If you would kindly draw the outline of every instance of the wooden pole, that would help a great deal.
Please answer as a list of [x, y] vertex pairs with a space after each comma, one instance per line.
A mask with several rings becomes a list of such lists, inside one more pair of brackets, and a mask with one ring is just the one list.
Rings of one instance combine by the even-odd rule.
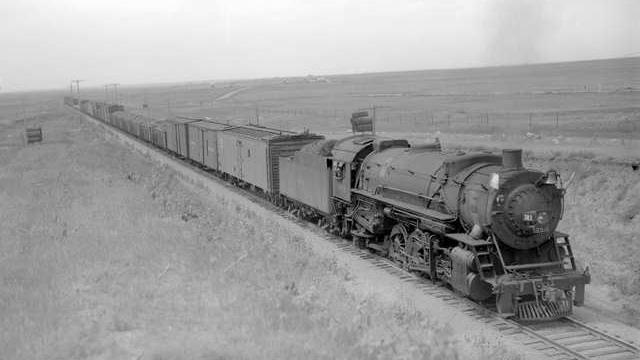
[[377, 107], [373, 106], [372, 111], [373, 115], [372, 120], [372, 134], [375, 135], [376, 133], [375, 125], [376, 123], [376, 108]]

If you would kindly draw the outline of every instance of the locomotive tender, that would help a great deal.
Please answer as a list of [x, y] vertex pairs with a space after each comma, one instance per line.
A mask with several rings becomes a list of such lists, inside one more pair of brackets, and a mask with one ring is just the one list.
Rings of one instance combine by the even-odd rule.
[[[409, 271], [415, 271], [448, 285], [456, 292], [493, 307], [500, 314], [526, 320], [545, 320], [570, 315], [573, 305], [583, 305], [585, 285], [591, 280], [588, 271], [578, 271], [567, 234], [556, 231], [563, 212], [564, 191], [558, 173], [553, 170], [544, 172], [523, 168], [521, 149], [504, 150], [501, 155], [486, 153], [443, 153], [439, 142], [413, 147], [405, 140], [384, 138], [370, 134], [359, 134], [336, 140], [327, 140], [320, 136], [306, 133], [298, 134], [257, 126], [235, 126], [193, 119], [174, 119], [162, 124], [129, 124], [141, 118], [118, 115], [123, 109], [107, 104], [86, 103], [83, 99], [79, 110], [213, 172], [226, 180], [264, 194], [267, 198], [301, 216], [317, 221], [333, 232], [353, 240], [355, 246], [367, 248], [391, 259]], [[66, 105], [78, 107], [76, 99], [65, 99]]]

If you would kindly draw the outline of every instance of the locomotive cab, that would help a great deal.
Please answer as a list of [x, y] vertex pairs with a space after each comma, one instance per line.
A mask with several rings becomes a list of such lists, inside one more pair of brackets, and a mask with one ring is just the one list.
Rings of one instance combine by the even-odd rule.
[[357, 173], [364, 158], [373, 151], [374, 140], [377, 138], [372, 135], [356, 135], [341, 140], [336, 143], [332, 151], [333, 175], [333, 194], [335, 198], [347, 202], [351, 202], [351, 190], [355, 187], [355, 183], [357, 178]]

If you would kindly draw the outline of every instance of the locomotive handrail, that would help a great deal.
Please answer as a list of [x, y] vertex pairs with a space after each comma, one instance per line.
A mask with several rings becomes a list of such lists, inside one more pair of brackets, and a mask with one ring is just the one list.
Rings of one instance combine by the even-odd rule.
[[563, 263], [562, 261], [554, 261], [556, 262], [551, 262], [537, 263], [527, 264], [515, 265], [505, 266], [505, 269], [510, 270], [518, 270], [531, 268], [544, 267], [550, 267], [560, 265], [564, 264]]
[[404, 203], [399, 202], [393, 199], [386, 198], [380, 195], [372, 194], [362, 190], [357, 190], [355, 189], [351, 191], [356, 194], [363, 195], [388, 204], [394, 207], [402, 209], [426, 216], [426, 217], [434, 219], [440, 221], [451, 221], [456, 219], [455, 216], [448, 214], [442, 213], [435, 210], [420, 207], [415, 205]]
[[385, 190], [388, 190], [401, 193], [421, 198], [430, 201], [436, 201], [436, 199], [422, 194], [409, 191], [392, 187], [382, 185], [378, 187], [381, 189], [381, 192], [376, 192], [376, 194], [378, 194]]
[[496, 250], [502, 267], [505, 268], [505, 264], [501, 249], [500, 248], [499, 244], [495, 236], [496, 235], [491, 234], [490, 237], [491, 240]]

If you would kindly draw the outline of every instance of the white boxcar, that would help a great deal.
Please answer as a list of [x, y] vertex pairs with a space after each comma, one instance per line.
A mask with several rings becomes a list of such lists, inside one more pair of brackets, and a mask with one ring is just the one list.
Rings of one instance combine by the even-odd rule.
[[218, 148], [219, 170], [237, 179], [255, 186], [266, 192], [275, 194], [279, 193], [280, 184], [279, 179], [279, 162], [281, 156], [290, 156], [307, 144], [323, 138], [322, 136], [306, 133], [300, 134], [252, 125], [235, 127], [230, 129], [218, 132]]

